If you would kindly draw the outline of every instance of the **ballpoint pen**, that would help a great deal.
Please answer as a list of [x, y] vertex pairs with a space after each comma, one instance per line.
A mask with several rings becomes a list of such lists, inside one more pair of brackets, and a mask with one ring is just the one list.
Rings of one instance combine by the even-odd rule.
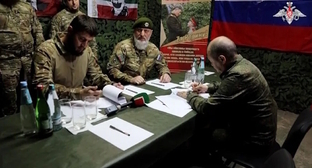
[[129, 91], [137, 94], [139, 92], [126, 88], [125, 89]]
[[109, 126], [112, 130], [113, 129], [124, 134], [128, 136], [130, 136], [130, 134], [123, 131], [111, 125]]
[[158, 83], [152, 82], [150, 83], [153, 84], [161, 86], [165, 86], [166, 85]]

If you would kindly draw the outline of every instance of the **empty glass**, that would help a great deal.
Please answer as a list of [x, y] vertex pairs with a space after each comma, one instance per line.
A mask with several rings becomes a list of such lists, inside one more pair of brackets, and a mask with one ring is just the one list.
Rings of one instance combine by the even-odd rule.
[[83, 103], [72, 103], [73, 120], [73, 125], [75, 129], [80, 130], [85, 128], [86, 126], [86, 117], [85, 108]]
[[84, 98], [84, 101], [86, 113], [87, 119], [92, 120], [96, 118], [97, 116], [98, 111], [97, 106], [97, 100], [95, 96], [88, 96]]
[[60, 99], [59, 101], [60, 105], [61, 115], [61, 120], [63, 124], [67, 124], [71, 122], [72, 120], [72, 113], [71, 100], [69, 99]]
[[196, 82], [197, 77], [196, 74], [192, 74], [192, 72], [191, 71], [187, 71], [185, 74], [184, 87], [186, 88], [190, 88], [192, 83]]

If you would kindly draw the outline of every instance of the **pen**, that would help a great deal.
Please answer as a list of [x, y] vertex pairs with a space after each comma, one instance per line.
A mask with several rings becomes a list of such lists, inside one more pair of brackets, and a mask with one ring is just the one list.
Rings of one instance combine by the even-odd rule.
[[164, 85], [159, 83], [151, 82], [151, 84], [153, 84], [161, 86], [166, 86]]
[[125, 89], [129, 91], [137, 94], [138, 92], [135, 91], [127, 88]]
[[128, 136], [130, 136], [130, 134], [123, 131], [111, 125], [110, 124], [110, 128], [122, 133]]

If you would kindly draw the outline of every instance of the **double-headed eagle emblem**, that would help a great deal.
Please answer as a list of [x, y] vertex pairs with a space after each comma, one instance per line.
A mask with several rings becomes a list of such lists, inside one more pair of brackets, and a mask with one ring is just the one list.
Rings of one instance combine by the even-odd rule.
[[284, 6], [284, 9], [279, 10], [279, 12], [272, 16], [275, 17], [282, 17], [283, 21], [287, 21], [288, 24], [291, 24], [293, 20], [299, 20], [300, 17], [306, 17], [306, 15], [302, 13], [302, 12], [297, 9], [296, 8], [295, 10], [296, 6], [292, 6], [293, 4], [293, 2], [286, 2], [287, 6]]

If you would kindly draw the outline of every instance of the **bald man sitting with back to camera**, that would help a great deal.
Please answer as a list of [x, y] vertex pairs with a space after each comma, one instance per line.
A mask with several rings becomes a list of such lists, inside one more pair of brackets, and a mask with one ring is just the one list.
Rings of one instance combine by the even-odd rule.
[[[206, 139], [197, 138], [203, 141], [201, 145], [208, 144], [209, 148], [229, 148], [243, 152], [262, 153], [267, 153], [275, 142], [277, 126], [277, 105], [270, 91], [269, 85], [259, 69], [249, 61], [237, 53], [236, 45], [228, 37], [220, 36], [211, 41], [207, 49], [207, 57], [216, 71], [221, 73], [221, 82], [210, 83], [209, 86], [193, 84], [193, 91], [185, 92], [179, 92], [178, 95], [183, 98], [187, 99], [187, 101], [196, 112], [199, 113], [199, 117], [204, 118], [209, 127], [208, 132], [201, 132]], [[207, 99], [203, 98], [197, 94], [206, 92], [211, 96]]]

